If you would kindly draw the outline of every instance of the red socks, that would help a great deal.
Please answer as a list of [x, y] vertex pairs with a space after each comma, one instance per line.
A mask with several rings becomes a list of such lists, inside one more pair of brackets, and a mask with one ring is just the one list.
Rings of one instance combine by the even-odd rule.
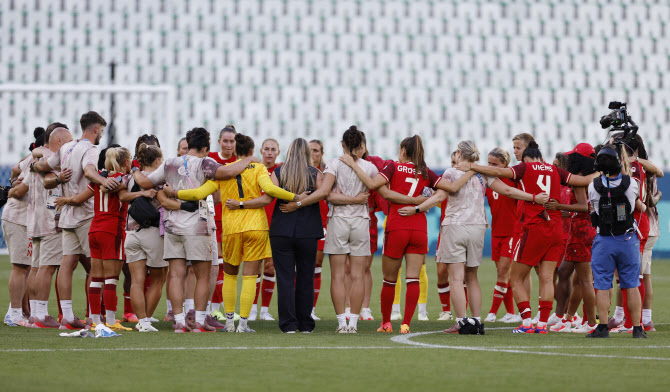
[[272, 297], [274, 291], [275, 283], [275, 275], [270, 276], [270, 275], [263, 274], [263, 280], [261, 289], [261, 307], [269, 307]]
[[259, 274], [257, 275], [256, 288], [255, 297], [254, 301], [254, 305], [257, 305], [260, 291], [261, 283], [261, 274]]
[[[103, 297], [105, 305], [106, 310], [117, 312], [117, 304], [118, 300], [116, 291], [117, 283], [118, 285], [119, 275], [105, 278], [104, 285]], [[114, 320], [106, 320], [111, 325], [116, 321]]]
[[494, 288], [493, 298], [492, 301], [492, 305], [489, 311], [489, 313], [497, 314], [499, 308], [502, 303], [507, 291], [507, 283], [497, 282]]
[[102, 288], [104, 284], [104, 278], [99, 278], [93, 277], [90, 285], [88, 294], [90, 303], [90, 314], [101, 315], [101, 300]]
[[124, 292], [123, 294], [124, 300], [124, 314], [133, 313], [134, 313], [134, 310], [133, 310], [129, 294]]
[[545, 322], [547, 322], [549, 317], [550, 317], [553, 306], [553, 301], [540, 301], [539, 304], [540, 305], [539, 309], [540, 313], [539, 322], [547, 323]]
[[519, 302], [517, 303], [517, 307], [519, 310], [522, 319], [530, 319], [531, 317], [531, 310], [530, 306], [529, 301], [522, 301], [524, 302]]
[[625, 320], [624, 327], [628, 329], [632, 328], [633, 326], [632, 320], [630, 312], [628, 305], [628, 289], [623, 289], [621, 290], [622, 294], [622, 303], [624, 310], [624, 314]]
[[447, 284], [438, 284], [438, 290], [437, 290], [439, 295], [441, 306], [442, 304], [442, 311], [450, 311], [450, 290], [449, 283], [445, 283]]
[[[382, 289], [380, 297], [382, 318], [382, 323], [390, 322], [390, 318], [391, 316], [393, 303], [395, 295], [395, 290], [396, 282], [389, 282], [384, 280]], [[418, 302], [418, 296], [417, 299]]]
[[222, 289], [224, 277], [223, 267], [223, 263], [218, 266], [218, 272], [216, 284], [214, 292], [212, 296], [211, 302], [214, 303], [221, 303], [223, 302], [222, 295]]
[[321, 272], [322, 268], [320, 267], [316, 267], [315, 269], [314, 282], [314, 298], [313, 307], [316, 307], [317, 302], [319, 295], [322, 281], [321, 276]]
[[503, 301], [505, 308], [507, 313], [513, 314], [515, 313], [514, 308], [514, 303], [513, 292], [510, 284], [508, 282], [507, 285], [507, 291], [505, 294]]
[[406, 279], [406, 283], [407, 289], [406, 294], [403, 324], [411, 325], [410, 324], [413, 316], [417, 305], [420, 293], [419, 280], [418, 278], [414, 278], [410, 279]]

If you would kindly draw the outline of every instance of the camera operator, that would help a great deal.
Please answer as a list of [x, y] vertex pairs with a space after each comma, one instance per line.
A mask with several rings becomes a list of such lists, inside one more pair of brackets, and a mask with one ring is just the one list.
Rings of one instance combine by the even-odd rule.
[[622, 162], [619, 154], [620, 144], [607, 144], [601, 149], [596, 158], [596, 169], [604, 174], [596, 179], [589, 185], [588, 194], [593, 209], [592, 220], [597, 232], [592, 251], [592, 266], [594, 282], [594, 288], [598, 290], [596, 297], [597, 312], [601, 323], [586, 337], [599, 338], [610, 337], [606, 322], [610, 305], [609, 291], [612, 287], [612, 280], [617, 269], [621, 290], [628, 290], [628, 304], [630, 309], [634, 338], [646, 338], [647, 336], [640, 324], [641, 312], [641, 298], [638, 289], [641, 264], [640, 255], [640, 242], [636, 232], [634, 212], [639, 193], [639, 184], [629, 176], [621, 174]]

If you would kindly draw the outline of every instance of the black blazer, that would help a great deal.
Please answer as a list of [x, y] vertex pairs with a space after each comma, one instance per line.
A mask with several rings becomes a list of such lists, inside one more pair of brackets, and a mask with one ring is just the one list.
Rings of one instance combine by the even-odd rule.
[[[290, 213], [283, 213], [279, 208], [281, 203], [286, 203], [286, 201], [277, 199], [273, 213], [272, 220], [269, 233], [270, 237], [280, 237], [309, 238], [320, 239], [324, 237], [323, 228], [320, 211], [319, 203], [315, 203]], [[316, 190], [316, 184], [318, 169], [309, 166], [309, 182], [308, 191], [312, 192]], [[281, 167], [274, 169], [274, 173], [281, 184]]]

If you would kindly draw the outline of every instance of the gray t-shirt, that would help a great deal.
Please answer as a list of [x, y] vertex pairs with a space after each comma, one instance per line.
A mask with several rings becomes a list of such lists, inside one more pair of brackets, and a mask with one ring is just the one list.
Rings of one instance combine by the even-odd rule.
[[[72, 179], [63, 185], [63, 196], [68, 197], [76, 195], [86, 190], [90, 182], [86, 177], [84, 173], [85, 166], [92, 165], [97, 169], [98, 157], [99, 153], [97, 147], [91, 143], [88, 139], [81, 139], [72, 141], [63, 145], [58, 152], [49, 157], [47, 161], [50, 167], [58, 172], [67, 169], [72, 170]], [[63, 228], [75, 228], [79, 227], [86, 221], [93, 218], [94, 214], [94, 199], [90, 197], [87, 201], [78, 206], [65, 205], [62, 209], [59, 226]]]
[[[466, 184], [456, 192], [449, 194], [447, 206], [444, 219], [440, 225], [465, 225], [488, 224], [484, 203], [487, 187], [494, 182], [497, 178], [478, 174], [470, 178]], [[443, 173], [442, 177], [449, 182], [455, 182], [466, 173], [454, 168], [449, 168]]]
[[[336, 158], [327, 163], [324, 173], [326, 174], [330, 173], [336, 177], [332, 192], [341, 193], [351, 197], [356, 196], [360, 193], [369, 190], [358, 177], [355, 172], [338, 158]], [[331, 205], [328, 215], [328, 217], [359, 217], [369, 219], [369, 214], [368, 203], [364, 204], [340, 205]], [[363, 171], [371, 177], [376, 176], [379, 172], [376, 166], [372, 163], [359, 158], [356, 162]]]
[[[2, 216], [2, 220], [4, 220], [18, 225], [27, 226], [28, 205], [29, 197], [27, 192], [22, 198], [18, 199], [14, 198], [10, 198], [4, 206]], [[29, 185], [26, 180], [30, 171], [30, 163], [33, 161], [31, 156], [18, 163], [21, 172], [18, 178], [22, 178], [25, 184]]]
[[[28, 208], [32, 213], [28, 214], [27, 223], [27, 232], [29, 237], [34, 238], [39, 238], [57, 234], [56, 217], [57, 208], [54, 200], [62, 195], [62, 186], [59, 185], [51, 189], [44, 189], [44, 177], [37, 173], [31, 172], [28, 176], [27, 183], [29, 187], [28, 196], [29, 194]], [[42, 159], [46, 160], [55, 153], [44, 147]]]
[[[631, 211], [634, 211], [636, 202], [639, 192], [639, 183], [631, 178], [630, 186], [625, 193], [631, 207]], [[599, 215], [599, 207], [600, 195], [595, 189], [593, 181], [588, 188], [588, 193], [589, 199], [594, 210]], [[610, 179], [609, 183], [611, 188], [614, 188], [620, 185], [622, 178], [620, 175], [616, 180]], [[603, 186], [608, 186], [603, 175]], [[637, 223], [634, 224], [637, 231]], [[599, 228], [596, 228], [598, 232], [599, 232]]]
[[[220, 164], [210, 158], [200, 158], [188, 155], [165, 160], [158, 169], [148, 175], [148, 179], [157, 187], [168, 183], [172, 185], [175, 191], [198, 188], [208, 180], [213, 180]], [[210, 235], [215, 227], [214, 218], [210, 212], [206, 201], [200, 201], [201, 207], [198, 211], [192, 212], [180, 210], [166, 210], [164, 215], [165, 231], [174, 235]]]

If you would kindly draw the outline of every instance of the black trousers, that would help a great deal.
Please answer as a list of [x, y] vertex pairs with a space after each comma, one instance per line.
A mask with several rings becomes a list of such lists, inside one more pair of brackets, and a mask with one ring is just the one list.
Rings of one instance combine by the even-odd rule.
[[309, 332], [314, 329], [315, 323], [311, 316], [314, 298], [314, 274], [318, 240], [313, 238], [270, 237], [276, 276], [279, 326], [283, 332], [295, 331]]

